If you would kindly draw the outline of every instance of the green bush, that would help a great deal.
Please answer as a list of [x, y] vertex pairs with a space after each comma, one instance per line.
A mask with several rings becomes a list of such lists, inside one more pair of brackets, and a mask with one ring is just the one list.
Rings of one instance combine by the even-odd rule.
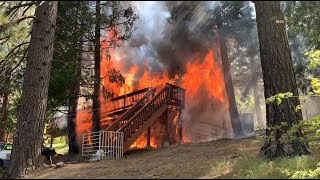
[[[265, 159], [259, 156], [254, 156], [246, 154], [241, 157], [235, 164], [233, 168], [233, 173], [234, 178], [272, 178], [270, 179], [277, 178], [286, 178], [301, 177], [305, 177], [302, 172], [308, 171], [317, 167], [315, 159], [319, 160], [319, 157], [313, 156], [303, 156], [290, 158], [288, 157], [279, 158], [274, 160]], [[316, 172], [320, 172], [319, 170]]]

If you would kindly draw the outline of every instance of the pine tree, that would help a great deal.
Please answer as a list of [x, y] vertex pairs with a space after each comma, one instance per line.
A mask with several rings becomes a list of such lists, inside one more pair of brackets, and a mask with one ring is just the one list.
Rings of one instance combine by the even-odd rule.
[[27, 63], [25, 73], [21, 103], [17, 125], [17, 131], [14, 137], [14, 141], [11, 161], [2, 178], [8, 179], [15, 178], [19, 178], [29, 171], [33, 170], [39, 166], [41, 161], [41, 147], [43, 140], [44, 125], [45, 121], [50, 73], [51, 63], [53, 51], [53, 46], [57, 13], [58, 1], [43, 1], [37, 3], [37, 7], [35, 13], [35, 20], [33, 25], [30, 43], [28, 50]]

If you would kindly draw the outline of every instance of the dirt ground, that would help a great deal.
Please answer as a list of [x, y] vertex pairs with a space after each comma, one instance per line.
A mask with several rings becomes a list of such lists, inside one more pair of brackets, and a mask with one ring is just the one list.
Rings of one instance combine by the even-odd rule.
[[24, 178], [60, 178], [58, 179], [67, 178], [73, 179], [84, 178], [140, 178], [223, 178], [232, 178], [232, 169], [230, 165], [236, 161], [240, 157], [243, 152], [257, 154], [262, 144], [257, 138], [251, 136], [251, 138], [232, 140], [228, 139], [192, 144], [188, 143], [177, 146], [167, 147], [148, 150], [137, 153], [131, 154], [122, 159], [114, 160], [107, 160], [91, 163], [66, 164], [63, 168], [42, 168]]

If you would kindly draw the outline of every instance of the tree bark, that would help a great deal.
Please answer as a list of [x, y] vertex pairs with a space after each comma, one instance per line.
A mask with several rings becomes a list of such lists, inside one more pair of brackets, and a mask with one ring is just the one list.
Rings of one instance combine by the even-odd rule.
[[68, 139], [69, 150], [68, 151], [69, 154], [76, 154], [79, 152], [78, 147], [77, 137], [76, 130], [76, 116], [78, 104], [78, 95], [80, 91], [80, 87], [79, 84], [77, 84], [74, 89], [75, 89], [75, 95], [70, 98], [69, 100], [68, 119], [67, 123]]
[[[262, 67], [265, 93], [265, 99], [279, 93], [292, 92], [295, 97], [299, 95], [296, 83], [288, 40], [284, 24], [277, 24], [275, 19], [273, 18], [276, 14], [280, 19], [283, 14], [280, 8], [280, 1], [256, 1], [255, 4], [258, 33], [260, 48], [261, 63]], [[309, 154], [309, 151], [306, 144], [298, 140], [298, 138], [304, 136], [300, 130], [296, 132], [294, 139], [286, 143], [280, 140], [284, 133], [288, 131], [292, 126], [302, 120], [302, 115], [301, 111], [295, 111], [295, 107], [300, 104], [299, 99], [297, 98], [291, 98], [287, 99], [284, 99], [280, 105], [273, 103], [267, 103], [266, 105], [267, 127], [270, 128], [279, 125], [283, 122], [287, 122], [288, 126], [283, 126], [279, 129], [271, 130], [267, 129], [266, 134], [268, 135], [264, 145], [261, 149], [260, 154], [272, 158], [282, 156], [289, 156]]]
[[[75, 154], [79, 153], [79, 149], [76, 130], [76, 117], [78, 105], [79, 96], [80, 92], [80, 79], [82, 71], [81, 70], [82, 66], [82, 62], [83, 40], [83, 36], [80, 37], [79, 49], [77, 65], [77, 80], [74, 85], [74, 90], [72, 95], [69, 100], [68, 119], [67, 127], [68, 131], [68, 140], [69, 148], [68, 153], [71, 154]], [[80, 23], [81, 23], [79, 28], [82, 28], [83, 25], [81, 21]]]
[[257, 68], [257, 64], [254, 60], [254, 58], [251, 58], [251, 63], [250, 61], [251, 66], [252, 78], [252, 84], [254, 100], [255, 110], [258, 124], [259, 128], [265, 128], [265, 125], [262, 120], [262, 116], [260, 104], [260, 99], [258, 87], [259, 87], [258, 84], [259, 75], [258, 74], [256, 71], [258, 67]]
[[48, 94], [48, 90], [53, 49], [57, 12], [58, 1], [44, 1], [38, 4], [35, 13], [36, 20], [34, 21], [30, 43], [28, 50], [27, 62], [23, 84], [22, 93], [21, 104], [17, 121], [17, 130], [14, 136], [13, 147], [10, 164], [4, 173], [2, 178], [7, 179], [11, 179], [20, 178], [28, 172], [38, 168], [41, 162], [41, 147], [43, 140], [44, 126], [46, 113]]
[[261, 104], [260, 101], [259, 93], [258, 88], [258, 82], [256, 79], [253, 83], [253, 92], [254, 98], [255, 110], [258, 124], [259, 128], [264, 128], [265, 126], [262, 120], [262, 116], [260, 104]]
[[95, 71], [94, 80], [94, 88], [92, 112], [93, 112], [92, 121], [92, 130], [93, 132], [100, 131], [100, 104], [99, 100], [100, 92], [100, 80], [101, 82], [100, 75], [100, 60], [101, 62], [100, 53], [100, 1], [96, 1], [96, 12], [95, 31], [95, 39], [94, 56], [95, 62], [94, 73]]
[[69, 154], [75, 154], [79, 153], [76, 129], [76, 117], [78, 105], [79, 96], [80, 92], [80, 82], [79, 77], [81, 77], [81, 71], [82, 65], [81, 67], [82, 55], [82, 45], [83, 47], [82, 39], [80, 39], [79, 50], [78, 62], [77, 67], [77, 78], [78, 78], [74, 85], [74, 90], [69, 100], [68, 119], [67, 125], [68, 137], [69, 150], [68, 151]]
[[221, 25], [217, 25], [218, 29], [219, 40], [221, 55], [223, 72], [225, 84], [225, 87], [228, 98], [229, 106], [229, 112], [231, 120], [231, 122], [235, 137], [242, 136], [243, 134], [241, 123], [235, 99], [235, 97], [233, 85], [230, 68], [231, 64], [229, 60], [227, 52], [227, 48], [224, 34], [221, 30]]
[[9, 101], [10, 89], [11, 73], [11, 66], [8, 67], [10, 67], [7, 71], [6, 76], [7, 76], [5, 82], [5, 87], [4, 92], [2, 97], [3, 97], [1, 112], [0, 127], [0, 142], [6, 141], [5, 140], [6, 129], [7, 125], [9, 112]]

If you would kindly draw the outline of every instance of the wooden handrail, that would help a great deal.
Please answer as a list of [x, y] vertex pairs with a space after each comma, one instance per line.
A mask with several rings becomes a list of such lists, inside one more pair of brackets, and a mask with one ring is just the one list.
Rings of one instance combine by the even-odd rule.
[[123, 132], [124, 134], [124, 140], [125, 140], [133, 135], [135, 131], [147, 121], [152, 115], [154, 113], [164, 104], [166, 103], [169, 98], [169, 90], [170, 86], [166, 85], [157, 93], [159, 94], [156, 95], [146, 104], [132, 117], [116, 132]]
[[147, 102], [143, 102], [146, 100], [157, 90], [153, 88], [152, 88], [135, 104], [127, 111], [118, 119], [110, 126], [105, 130], [110, 131], [117, 130], [119, 127], [119, 123], [120, 125], [122, 121], [133, 115], [134, 112], [141, 108], [141, 105], [143, 105]]
[[108, 116], [112, 115], [112, 113], [118, 110], [125, 110], [129, 109], [128, 107], [132, 106], [140, 99], [144, 96], [146, 92], [147, 92], [152, 88], [145, 88], [140, 90], [139, 90], [126, 94], [110, 99], [109, 106], [107, 106], [107, 112], [103, 114], [105, 114]]
[[166, 90], [168, 86], [166, 85], [158, 92], [160, 93], [158, 93], [147, 103], [133, 116], [128, 120], [129, 121], [125, 123], [118, 131], [122, 131], [122, 129], [126, 126], [140, 113], [147, 107], [157, 98], [158, 98], [161, 93]]
[[[110, 99], [111, 103], [116, 105], [114, 109], [108, 109], [108, 106], [106, 111], [101, 114], [101, 117], [108, 117], [112, 115], [115, 111], [123, 109], [124, 110], [131, 108], [135, 103], [136, 102], [131, 103], [126, 101], [129, 100], [137, 100], [142, 98], [145, 94], [148, 91], [153, 88], [146, 88], [139, 90], [126, 94]], [[92, 106], [88, 106], [77, 110], [78, 112], [83, 111], [92, 110]], [[118, 106], [117, 103], [121, 102], [124, 101], [122, 106], [120, 107], [116, 107]], [[135, 96], [139, 96], [137, 97], [135, 98]], [[134, 99], [132, 99], [133, 97]]]
[[142, 93], [146, 92], [150, 90], [150, 88], [145, 88], [140, 90], [134, 91], [130, 93], [115, 97], [116, 98], [109, 99], [112, 101], [117, 101], [118, 100], [127, 97], [125, 98], [129, 97]]
[[175, 85], [169, 84], [172, 86], [170, 94], [172, 94], [170, 100], [170, 102], [174, 104], [182, 107], [182, 109], [185, 105], [185, 89], [177, 86]]

